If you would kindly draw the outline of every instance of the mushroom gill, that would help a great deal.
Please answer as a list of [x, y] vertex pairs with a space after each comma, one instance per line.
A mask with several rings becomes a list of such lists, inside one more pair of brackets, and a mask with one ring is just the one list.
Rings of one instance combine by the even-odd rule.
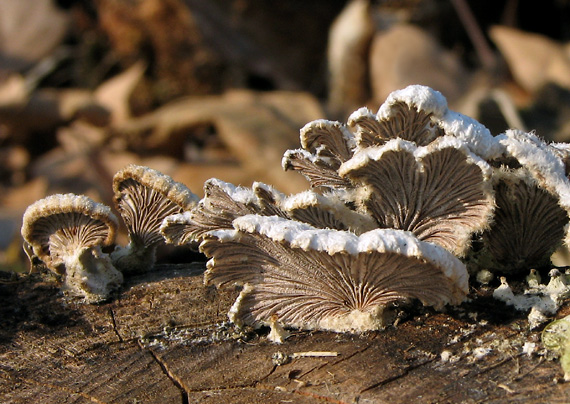
[[228, 315], [236, 324], [269, 325], [277, 319], [282, 325], [301, 329], [328, 330], [339, 332], [376, 330], [385, 326], [384, 310], [390, 303], [403, 299], [419, 299], [423, 304], [439, 308], [448, 303], [457, 304], [463, 300], [468, 290], [466, 267], [455, 257], [439, 246], [417, 240], [411, 233], [389, 229], [377, 229], [358, 236], [350, 232], [315, 228], [298, 222], [281, 218], [247, 215], [234, 220], [234, 230], [222, 230], [208, 233], [200, 248], [210, 259], [205, 277], [205, 283], [220, 286], [228, 284], [246, 285]]
[[42, 262], [53, 272], [62, 276], [64, 288], [71, 294], [82, 297], [89, 303], [105, 300], [113, 290], [120, 286], [123, 280], [122, 274], [114, 268], [108, 256], [102, 252], [101, 248], [114, 243], [117, 225], [117, 220], [108, 206], [93, 201], [87, 197], [70, 194], [56, 194], [37, 201], [28, 207], [24, 214], [21, 232], [25, 243]]
[[482, 265], [496, 272], [517, 274], [526, 274], [532, 268], [549, 268], [551, 255], [564, 241], [569, 242], [568, 224], [570, 220], [570, 182], [566, 173], [565, 153], [563, 147], [546, 143], [535, 134], [514, 130], [510, 130], [500, 137], [504, 152], [499, 161], [512, 161], [516, 164], [501, 164], [493, 169], [492, 181], [496, 196], [497, 207], [490, 229], [483, 234], [482, 247], [472, 253], [476, 265]]
[[169, 243], [177, 245], [183, 245], [195, 240], [199, 242], [208, 231], [232, 228], [232, 222], [237, 217], [253, 213], [258, 213], [261, 209], [256, 200], [256, 196], [252, 190], [244, 187], [237, 187], [232, 184], [213, 178], [206, 181], [204, 185], [204, 196], [192, 210], [183, 213], [172, 215], [165, 218], [160, 230], [165, 240]]
[[539, 187], [525, 168], [515, 170], [501, 170], [501, 174], [495, 174], [495, 191], [497, 207], [495, 211], [493, 222], [489, 230], [483, 233], [482, 237], [484, 249], [479, 255], [479, 263], [494, 271], [504, 273], [520, 273], [526, 275], [531, 268], [546, 268], [550, 266], [550, 258], [553, 252], [562, 244], [565, 234], [565, 227], [569, 221], [568, 214], [559, 204], [558, 197]]
[[157, 171], [143, 166], [129, 165], [114, 175], [113, 179], [114, 201], [127, 227], [129, 238], [129, 243], [125, 248], [119, 247], [110, 255], [117, 268], [126, 273], [140, 272], [150, 269], [155, 261], [155, 253], [157, 245], [164, 241], [160, 231], [163, 220], [168, 216], [189, 210], [197, 203], [198, 199], [187, 187], [180, 183], [173, 181], [172, 178]]
[[468, 247], [473, 233], [480, 232], [487, 228], [494, 204], [489, 178], [491, 170], [489, 165], [469, 151], [463, 141], [449, 137], [443, 137], [425, 147], [419, 147], [410, 142], [395, 138], [383, 146], [363, 149], [341, 167], [339, 171], [341, 175], [350, 178], [359, 192], [355, 192], [356, 203], [377, 221], [378, 227], [399, 229], [410, 231], [421, 240], [436, 243], [457, 255], [463, 255]]
[[355, 211], [346, 206], [340, 196], [334, 193], [321, 194], [311, 191], [307, 191], [292, 195], [287, 197], [268, 185], [256, 182], [252, 188], [238, 187], [217, 179], [209, 179], [204, 186], [205, 196], [191, 211], [166, 217], [161, 227], [161, 232], [168, 243], [179, 245], [186, 245], [201, 240], [210, 232], [218, 230], [233, 229], [233, 222], [236, 218], [250, 214], [258, 214], [264, 216], [276, 216], [310, 224], [318, 228], [330, 228], [340, 230], [350, 230], [358, 234], [377, 227], [373, 218], [366, 214]]
[[418, 146], [426, 146], [445, 136], [454, 137], [462, 141], [475, 154], [484, 159], [494, 158], [503, 152], [504, 147], [499, 140], [491, 135], [487, 128], [470, 118], [448, 109], [446, 100], [440, 93], [428, 87], [413, 84], [405, 89], [392, 92], [376, 115], [366, 108], [361, 108], [351, 114], [346, 125], [331, 121], [319, 120], [308, 123], [301, 131], [300, 139], [302, 148], [288, 151], [284, 154], [282, 165], [285, 170], [293, 169], [305, 176], [313, 188], [336, 189], [350, 190], [355, 186], [350, 179], [340, 175], [338, 171], [342, 164], [349, 160], [357, 153], [368, 148], [382, 146], [395, 139], [406, 140]]

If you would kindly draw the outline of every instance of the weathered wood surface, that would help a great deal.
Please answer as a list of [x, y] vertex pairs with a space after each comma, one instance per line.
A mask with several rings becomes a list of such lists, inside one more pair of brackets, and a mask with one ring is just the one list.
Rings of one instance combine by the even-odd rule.
[[[115, 301], [99, 305], [83, 305], [64, 299], [52, 284], [33, 278], [0, 285], [0, 403], [352, 403], [495, 403], [514, 402], [537, 403], [570, 403], [570, 385], [555, 382], [563, 377], [559, 364], [538, 354], [528, 355], [522, 352], [523, 343], [533, 340], [540, 349], [539, 332], [529, 332], [525, 319], [487, 297], [479, 297], [450, 313], [419, 312], [402, 319], [397, 326], [360, 336], [318, 332], [297, 332], [281, 346], [268, 342], [263, 334], [239, 332], [226, 323], [226, 313], [236, 295], [236, 291], [220, 292], [202, 285], [203, 264], [164, 267], [129, 281]], [[337, 357], [299, 357], [278, 366], [271, 358], [278, 352], [286, 355], [310, 351], [338, 352]], [[450, 351], [450, 360], [442, 361], [442, 351]], [[570, 308], [565, 306], [558, 315], [570, 314]]]

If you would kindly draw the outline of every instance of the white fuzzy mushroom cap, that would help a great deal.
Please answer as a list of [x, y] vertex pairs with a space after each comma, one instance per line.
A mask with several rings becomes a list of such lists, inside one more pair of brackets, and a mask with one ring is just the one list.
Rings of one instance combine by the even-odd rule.
[[420, 85], [411, 85], [403, 89], [390, 93], [386, 100], [380, 108], [377, 115], [379, 119], [387, 119], [393, 116], [391, 108], [396, 103], [402, 102], [408, 105], [408, 107], [423, 111], [428, 114], [433, 114], [434, 117], [441, 118], [446, 112], [448, 107], [446, 98], [439, 92], [429, 87]]
[[164, 197], [180, 206], [182, 210], [188, 210], [195, 206], [199, 199], [199, 197], [191, 192], [185, 185], [175, 181], [169, 176], [148, 167], [130, 164], [115, 174], [113, 181], [113, 187], [116, 197], [120, 196], [122, 192], [125, 192], [124, 185], [124, 181], [131, 180], [138, 183], [163, 195]]
[[138, 249], [155, 245], [163, 240], [160, 231], [160, 227], [165, 217], [192, 209], [198, 202], [199, 198], [184, 185], [175, 181], [170, 177], [148, 167], [133, 165], [129, 165], [116, 173], [113, 179], [114, 201], [128, 229], [132, 247]]
[[527, 169], [540, 187], [555, 195], [559, 198], [561, 206], [570, 213], [570, 182], [566, 176], [566, 170], [564, 162], [556, 153], [556, 145], [551, 146], [545, 142], [533, 133], [527, 133], [517, 130], [508, 130], [501, 139], [501, 143], [505, 148], [508, 155], [516, 158], [521, 165]]
[[28, 207], [24, 213], [21, 233], [23, 238], [33, 249], [35, 254], [52, 269], [63, 262], [64, 256], [85, 247], [104, 246], [114, 244], [117, 226], [117, 219], [108, 206], [98, 203], [83, 195], [67, 194], [55, 194], [39, 200]]

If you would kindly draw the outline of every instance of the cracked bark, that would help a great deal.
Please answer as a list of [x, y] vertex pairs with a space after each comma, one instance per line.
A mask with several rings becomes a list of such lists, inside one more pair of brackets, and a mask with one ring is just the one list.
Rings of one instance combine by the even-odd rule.
[[[172, 374], [168, 367], [167, 362], [166, 364], [156, 352], [150, 351], [152, 356], [159, 365], [164, 373], [180, 391], [181, 395], [181, 404], [188, 404], [188, 392], [184, 388], [181, 381], [177, 377], [175, 374]], [[139, 347], [143, 350], [145, 349], [139, 341]]]
[[[226, 313], [236, 296], [237, 290], [222, 292], [202, 286], [203, 265], [167, 266], [129, 280], [116, 299], [100, 305], [84, 305], [63, 298], [55, 286], [36, 277], [28, 278], [16, 284], [0, 286], [0, 403], [52, 402], [63, 403], [189, 403], [244, 404], [292, 402], [303, 404], [333, 403], [422, 402], [570, 402], [568, 384], [555, 384], [552, 379], [563, 377], [558, 363], [537, 355], [531, 356], [520, 354], [524, 341], [538, 342], [538, 332], [528, 332], [525, 318], [481, 294], [460, 308], [438, 313], [417, 308], [397, 326], [359, 336], [355, 335], [296, 331], [284, 344], [276, 345], [267, 341], [262, 333], [243, 333], [227, 324]], [[326, 351], [338, 352], [338, 357], [298, 357], [281, 366], [275, 365], [271, 358], [278, 350], [289, 356], [295, 352]], [[481, 346], [490, 348], [490, 352], [479, 360], [472, 351]], [[443, 362], [440, 355], [443, 350], [449, 350], [456, 360]], [[466, 313], [475, 313], [486, 322], [472, 320]], [[558, 316], [570, 314], [570, 307], [565, 306]]]

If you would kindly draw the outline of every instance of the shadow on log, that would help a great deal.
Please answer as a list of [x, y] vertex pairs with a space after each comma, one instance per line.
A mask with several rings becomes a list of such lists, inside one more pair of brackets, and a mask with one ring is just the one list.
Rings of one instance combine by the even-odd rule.
[[[263, 331], [239, 330], [228, 324], [226, 314], [238, 291], [220, 291], [202, 286], [204, 263], [195, 264], [162, 266], [151, 272], [129, 280], [120, 295], [111, 302], [99, 305], [84, 305], [64, 298], [55, 286], [36, 277], [25, 277], [18, 281], [0, 285], [0, 402], [7, 403], [299, 403], [465, 403], [494, 402], [557, 403], [570, 402], [569, 385], [554, 381], [563, 377], [560, 365], [540, 354], [539, 332], [529, 332], [526, 319], [490, 298], [480, 296], [452, 311], [441, 313], [420, 309], [384, 331], [356, 335], [298, 331], [280, 345], [267, 342]], [[522, 351], [526, 342], [535, 342], [539, 350], [530, 355]], [[567, 304], [559, 311], [559, 316], [570, 314]]]

